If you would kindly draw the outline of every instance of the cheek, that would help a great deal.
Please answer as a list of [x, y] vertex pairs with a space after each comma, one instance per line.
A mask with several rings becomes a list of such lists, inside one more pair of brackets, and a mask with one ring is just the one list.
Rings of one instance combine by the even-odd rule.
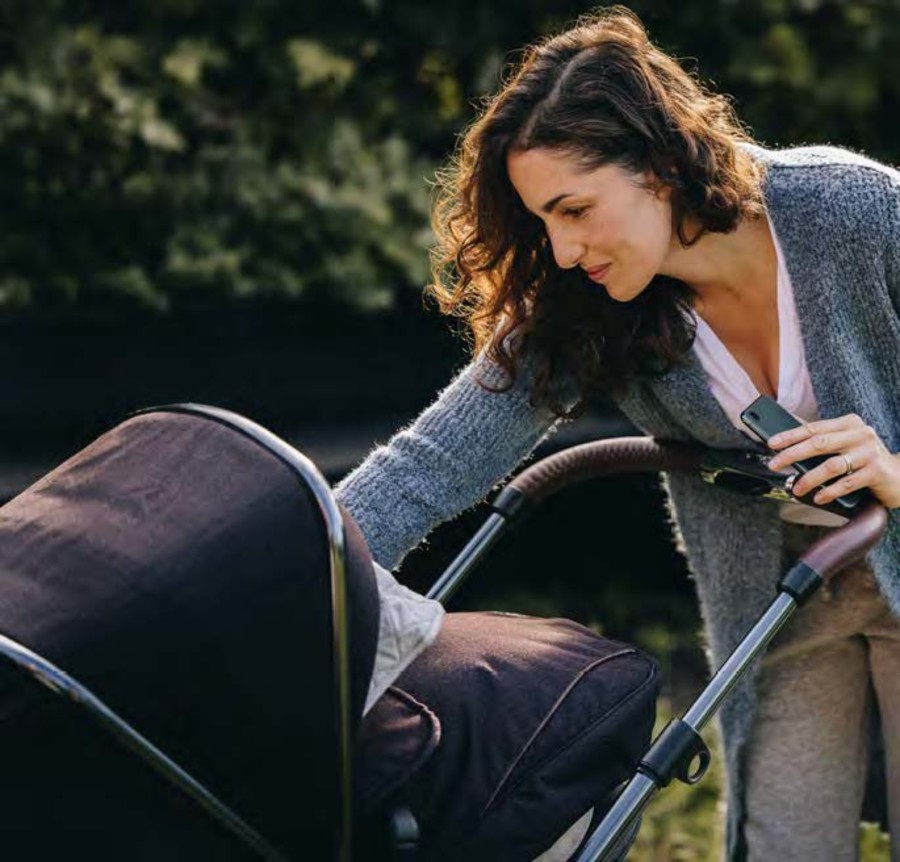
[[636, 217], [633, 228], [635, 236], [640, 238], [639, 242], [643, 253], [650, 263], [656, 263], [662, 260], [668, 253], [670, 247], [672, 236], [671, 216], [667, 208], [654, 204], [643, 209], [640, 215]]
[[616, 212], [605, 212], [597, 217], [591, 227], [592, 233], [613, 256], [628, 259], [629, 265], [643, 269], [656, 267], [668, 253], [672, 235], [671, 216], [668, 207], [643, 193], [623, 202]]
[[642, 268], [653, 265], [667, 246], [667, 239], [659, 224], [646, 214], [636, 215], [625, 222], [616, 226], [615, 239], [615, 245], [619, 254], [628, 258], [630, 265]]

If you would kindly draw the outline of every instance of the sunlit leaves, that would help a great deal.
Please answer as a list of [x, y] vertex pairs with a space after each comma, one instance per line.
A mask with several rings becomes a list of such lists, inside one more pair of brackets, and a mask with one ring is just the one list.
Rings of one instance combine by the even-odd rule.
[[291, 39], [286, 46], [287, 53], [296, 71], [297, 77], [297, 84], [300, 89], [308, 89], [319, 86], [327, 86], [335, 90], [339, 90], [346, 86], [355, 73], [355, 65], [352, 60], [333, 51], [320, 42], [312, 39]]
[[203, 73], [208, 68], [221, 68], [227, 65], [227, 57], [224, 51], [207, 41], [202, 40], [182, 39], [162, 58], [162, 68], [167, 74], [188, 88], [196, 88], [202, 83]]

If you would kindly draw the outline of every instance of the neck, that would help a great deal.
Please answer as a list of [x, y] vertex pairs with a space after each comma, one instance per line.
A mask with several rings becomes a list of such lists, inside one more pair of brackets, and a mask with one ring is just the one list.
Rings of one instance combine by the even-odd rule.
[[[759, 296], [760, 286], [770, 283], [776, 264], [774, 244], [766, 217], [742, 220], [734, 231], [728, 234], [706, 233], [694, 244], [685, 249], [675, 235], [673, 239], [673, 246], [661, 272], [684, 282], [694, 291], [704, 305], [715, 305], [724, 300], [745, 303]], [[689, 224], [686, 232], [689, 237], [696, 232], [694, 226]]]

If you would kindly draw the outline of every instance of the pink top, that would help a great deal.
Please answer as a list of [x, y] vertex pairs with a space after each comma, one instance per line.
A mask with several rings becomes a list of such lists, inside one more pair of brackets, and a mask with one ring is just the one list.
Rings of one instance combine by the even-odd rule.
[[[770, 219], [769, 225], [777, 256], [777, 294], [779, 329], [779, 357], [777, 401], [790, 412], [805, 421], [813, 421], [819, 418], [818, 408], [808, 371], [790, 277], [785, 262], [782, 248]], [[740, 420], [740, 412], [760, 395], [750, 377], [704, 320], [694, 313], [697, 328], [693, 349], [706, 373], [708, 383], [713, 394], [734, 426], [745, 433], [750, 433]], [[787, 503], [782, 506], [780, 514], [783, 520], [799, 523], [833, 526], [845, 523], [845, 519], [810, 507]]]

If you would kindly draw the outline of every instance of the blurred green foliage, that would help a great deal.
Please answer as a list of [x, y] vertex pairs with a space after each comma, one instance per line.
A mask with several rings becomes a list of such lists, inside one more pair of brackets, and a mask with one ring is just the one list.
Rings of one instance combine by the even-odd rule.
[[[565, 0], [526, 0], [516, 3], [331, 0], [236, 2], [232, 0], [133, 0], [112, 4], [89, 0], [3, 0], [0, 17], [0, 307], [45, 310], [115, 304], [156, 310], [263, 297], [335, 301], [360, 311], [389, 308], [417, 295], [427, 277], [429, 179], [484, 95], [495, 88], [504, 63], [516, 48], [571, 21], [590, 7]], [[900, 148], [890, 133], [900, 104], [900, 5], [894, 0], [700, 0], [676, 3], [644, 0], [629, 4], [645, 20], [655, 40], [734, 98], [741, 114], [759, 138], [769, 143], [826, 142], [845, 144], [892, 161]]]

